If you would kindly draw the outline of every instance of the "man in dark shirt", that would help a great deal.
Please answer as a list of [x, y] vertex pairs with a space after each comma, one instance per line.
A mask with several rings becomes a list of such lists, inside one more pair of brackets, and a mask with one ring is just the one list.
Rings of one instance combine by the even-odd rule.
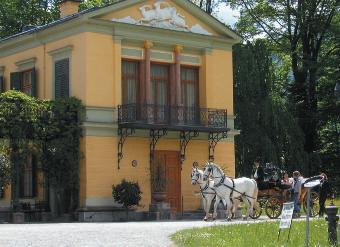
[[328, 194], [331, 194], [331, 187], [328, 181], [328, 179], [325, 173], [321, 173], [320, 176], [322, 176], [320, 188], [320, 193], [319, 204], [320, 208], [319, 211], [319, 216], [322, 217], [324, 215], [325, 211], [325, 204], [327, 197]]

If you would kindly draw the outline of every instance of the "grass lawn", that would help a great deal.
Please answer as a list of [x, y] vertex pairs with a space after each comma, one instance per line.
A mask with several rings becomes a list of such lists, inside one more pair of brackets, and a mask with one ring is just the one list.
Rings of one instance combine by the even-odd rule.
[[[280, 241], [277, 240], [278, 232], [279, 222], [267, 222], [255, 224], [244, 224], [221, 226], [202, 228], [189, 229], [178, 232], [171, 236], [171, 238], [178, 246], [189, 247], [197, 247], [201, 246], [208, 247], [218, 247], [222, 246], [239, 247], [284, 247], [288, 246], [295, 247], [305, 246], [305, 221], [293, 221], [289, 242], [287, 239], [288, 235], [288, 230], [284, 230], [281, 232]], [[310, 237], [309, 246], [317, 247], [322, 246], [330, 246], [328, 243], [327, 222], [324, 220], [314, 220], [310, 222]]]
[[[340, 198], [335, 198], [334, 201], [334, 205], [340, 207]], [[328, 206], [329, 206], [330, 202], [329, 198], [328, 200], [327, 198], [325, 205]]]

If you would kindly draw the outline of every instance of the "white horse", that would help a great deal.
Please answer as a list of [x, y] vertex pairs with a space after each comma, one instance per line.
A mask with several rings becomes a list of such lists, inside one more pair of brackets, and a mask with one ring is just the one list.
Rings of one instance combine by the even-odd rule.
[[258, 190], [257, 184], [255, 180], [244, 177], [239, 178], [235, 179], [228, 177], [227, 178], [221, 168], [217, 165], [213, 163], [208, 162], [205, 167], [203, 173], [203, 180], [206, 181], [209, 179], [210, 175], [214, 181], [214, 188], [217, 194], [221, 197], [226, 201], [227, 211], [227, 219], [231, 221], [232, 215], [231, 211], [233, 204], [232, 206], [231, 200], [238, 200], [240, 197], [246, 203], [248, 208], [247, 213], [244, 218], [247, 219], [249, 215], [253, 215], [253, 209], [256, 205]]
[[199, 169], [195, 166], [193, 166], [191, 176], [191, 181], [192, 185], [194, 185], [199, 184], [200, 188], [200, 192], [203, 200], [203, 204], [206, 214], [203, 220], [206, 221], [209, 217], [209, 212], [211, 204], [214, 198], [215, 198], [213, 217], [213, 220], [215, 220], [217, 216], [217, 209], [218, 205], [222, 199], [222, 201], [225, 206], [225, 201], [220, 197], [218, 196], [213, 188], [213, 183], [215, 182], [211, 180], [203, 181], [203, 171]]

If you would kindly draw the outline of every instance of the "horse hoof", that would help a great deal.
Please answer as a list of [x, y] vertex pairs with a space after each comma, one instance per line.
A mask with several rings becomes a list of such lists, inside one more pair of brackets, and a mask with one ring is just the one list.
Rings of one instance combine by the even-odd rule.
[[205, 221], [207, 221], [207, 218], [202, 219]]
[[211, 219], [214, 221], [217, 219], [214, 217]]
[[243, 217], [243, 219], [245, 222], [248, 218], [247, 217]]
[[229, 218], [228, 216], [227, 221], [230, 222], [231, 220], [230, 216]]

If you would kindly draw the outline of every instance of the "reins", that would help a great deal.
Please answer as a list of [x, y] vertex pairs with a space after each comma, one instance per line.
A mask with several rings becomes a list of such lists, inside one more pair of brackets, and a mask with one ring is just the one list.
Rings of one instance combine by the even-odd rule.
[[[224, 183], [226, 177], [219, 169], [218, 172], [219, 172], [221, 176], [219, 177], [215, 177], [213, 173], [214, 170], [210, 164], [210, 168], [212, 169], [210, 173], [212, 174], [213, 178], [221, 178], [221, 180], [215, 185], [214, 183], [214, 187], [224, 186], [230, 189], [231, 190], [230, 194], [230, 198], [232, 198], [233, 194], [234, 191], [238, 193], [242, 196], [245, 196], [252, 199], [256, 199], [255, 198], [246, 194], [241, 192], [236, 189], [235, 190], [235, 186], [234, 179], [230, 177], [227, 178], [231, 179], [233, 185], [232, 187]], [[216, 168], [217, 170], [217, 167]]]

